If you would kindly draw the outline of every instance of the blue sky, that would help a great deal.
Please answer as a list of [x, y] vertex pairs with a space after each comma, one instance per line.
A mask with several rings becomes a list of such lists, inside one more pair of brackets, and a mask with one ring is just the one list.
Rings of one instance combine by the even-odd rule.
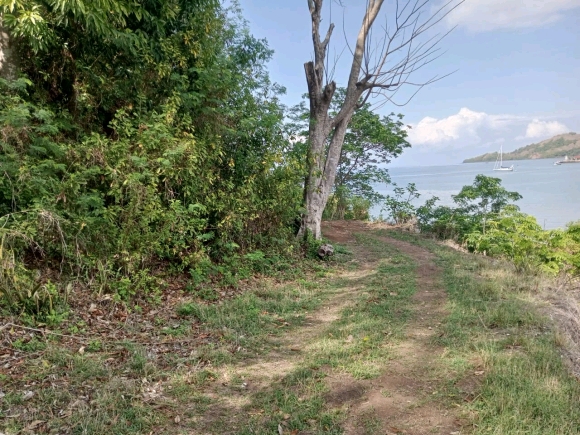
[[[413, 147], [392, 163], [393, 166], [439, 165], [460, 163], [464, 158], [499, 149], [500, 144], [506, 152], [569, 131], [580, 131], [580, 0], [467, 0], [438, 26], [438, 31], [444, 32], [453, 26], [458, 26], [441, 44], [445, 52], [442, 57], [417, 74], [417, 81], [457, 70], [454, 74], [423, 89], [403, 108], [388, 103], [376, 111], [385, 114], [393, 112], [405, 114], [405, 122], [413, 127], [408, 135]], [[240, 0], [244, 15], [254, 36], [266, 39], [275, 53], [269, 67], [272, 80], [288, 88], [282, 102], [290, 106], [299, 102], [306, 89], [303, 64], [312, 59], [311, 27], [306, 0]], [[343, 8], [330, 0], [326, 0], [327, 9], [323, 19], [322, 28], [324, 32], [331, 21], [336, 25], [330, 47], [331, 56], [342, 52], [333, 77], [340, 87], [346, 82], [350, 60], [345, 38], [352, 44], [363, 17], [365, 2], [360, 0], [342, 0]], [[391, 8], [395, 0], [387, 0], [376, 24], [381, 25], [392, 17]], [[434, 7], [441, 0], [432, 0]], [[380, 36], [380, 27], [374, 34]]]

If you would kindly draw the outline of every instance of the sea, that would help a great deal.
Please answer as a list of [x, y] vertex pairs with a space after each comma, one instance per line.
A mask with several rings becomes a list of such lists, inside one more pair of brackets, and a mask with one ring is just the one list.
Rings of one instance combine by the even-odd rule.
[[[452, 196], [458, 193], [463, 186], [472, 184], [477, 174], [501, 178], [503, 187], [510, 191], [516, 191], [522, 195], [522, 199], [516, 202], [521, 211], [536, 217], [539, 225], [546, 229], [565, 228], [567, 223], [580, 220], [580, 163], [565, 164], [557, 166], [553, 163], [558, 159], [536, 159], [538, 160], [504, 161], [504, 166], [514, 165], [514, 172], [505, 172], [493, 171], [494, 162], [470, 163], [446, 166], [396, 167], [389, 169], [392, 182], [403, 188], [409, 183], [415, 183], [421, 197], [413, 203], [419, 206], [432, 196], [440, 197], [439, 205], [453, 205]], [[392, 194], [393, 185], [374, 185], [375, 190], [383, 195]], [[371, 216], [376, 218], [387, 213], [381, 213], [381, 205], [371, 208]]]

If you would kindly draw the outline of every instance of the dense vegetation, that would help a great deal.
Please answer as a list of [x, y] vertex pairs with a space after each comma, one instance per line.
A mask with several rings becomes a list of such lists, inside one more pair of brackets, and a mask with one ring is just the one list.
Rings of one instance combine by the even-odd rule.
[[[566, 155], [573, 156], [580, 155], [580, 136], [573, 132], [556, 136], [536, 144], [532, 144], [519, 148], [514, 151], [507, 153], [503, 153], [503, 160], [523, 160], [532, 159], [555, 158], [560, 158]], [[494, 162], [497, 158], [497, 152], [492, 152], [464, 160], [464, 163], [487, 162]]]
[[[173, 275], [186, 276], [186, 288], [196, 292], [208, 282], [231, 286], [252, 274], [290, 268], [288, 260], [305, 249], [293, 238], [303, 205], [307, 158], [308, 111], [304, 103], [287, 112], [278, 100], [284, 89], [270, 81], [265, 65], [272, 55], [265, 41], [253, 38], [235, 4], [227, 10], [216, 0], [149, 0], [138, 3], [116, 0], [98, 2], [21, 0], [0, 2], [0, 13], [17, 49], [19, 78], [12, 80], [0, 78], [0, 302], [4, 308], [54, 320], [61, 296], [72, 289], [114, 294], [119, 299], [138, 297], [156, 300]], [[353, 116], [340, 157], [334, 189], [324, 215], [331, 219], [368, 219], [370, 206], [382, 202], [395, 221], [403, 222], [416, 213], [421, 228], [442, 237], [453, 237], [475, 251], [507, 256], [521, 265], [539, 265], [552, 272], [579, 267], [580, 224], [571, 225], [567, 231], [543, 232], [535, 221], [508, 204], [519, 196], [502, 189], [498, 180], [482, 177], [455, 197], [457, 207], [437, 207], [435, 198], [416, 211], [411, 202], [419, 196], [414, 186], [396, 187], [394, 198], [377, 195], [372, 185], [390, 182], [385, 165], [409, 146], [401, 115], [378, 116], [366, 103]], [[345, 89], [338, 89], [330, 112], [336, 113]]]
[[543, 230], [534, 217], [521, 212], [513, 202], [522, 198], [517, 192], [511, 192], [502, 187], [500, 178], [477, 175], [472, 185], [464, 186], [458, 194], [453, 196], [454, 206], [437, 205], [438, 197], [429, 198], [423, 205], [416, 207], [413, 201], [421, 197], [414, 184], [410, 183], [406, 188], [397, 187], [393, 195], [386, 198], [385, 209], [392, 220], [397, 223], [403, 223], [415, 218], [421, 231], [442, 239], [454, 239], [471, 251], [510, 259], [519, 269], [531, 272], [540, 270], [550, 274], [563, 273], [580, 274], [580, 222], [570, 223], [565, 230]]
[[112, 292], [122, 298], [137, 294], [154, 296], [163, 286], [165, 271], [189, 273], [193, 288], [209, 278], [230, 284], [254, 271], [285, 265], [276, 258], [293, 254], [292, 225], [299, 213], [302, 173], [299, 163], [290, 152], [283, 133], [283, 108], [277, 100], [282, 88], [270, 82], [265, 66], [272, 53], [265, 42], [252, 37], [236, 9], [225, 9], [215, 0], [126, 2], [122, 0], [100, 2], [46, 1], [0, 2], [0, 10], [18, 43], [20, 78], [14, 81], [0, 80], [0, 248], [2, 305], [32, 313], [53, 312], [54, 302], [65, 288], [84, 286], [99, 292]]

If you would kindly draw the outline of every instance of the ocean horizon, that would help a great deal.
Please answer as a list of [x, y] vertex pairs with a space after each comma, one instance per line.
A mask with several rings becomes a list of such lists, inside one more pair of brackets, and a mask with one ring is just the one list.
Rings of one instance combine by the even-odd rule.
[[[580, 164], [554, 166], [555, 159], [505, 161], [504, 166], [514, 165], [514, 172], [503, 172], [493, 171], [494, 162], [463, 163], [441, 166], [411, 166], [389, 167], [391, 181], [404, 188], [408, 183], [415, 183], [421, 197], [413, 204], [420, 205], [433, 196], [440, 197], [439, 205], [453, 205], [452, 196], [458, 193], [463, 186], [472, 184], [476, 175], [481, 174], [502, 179], [502, 187], [510, 191], [517, 191], [523, 198], [515, 203], [522, 211], [535, 217], [540, 225], [546, 229], [565, 228], [566, 224], [580, 220]], [[392, 194], [393, 184], [388, 185], [374, 185], [375, 190], [383, 195]], [[377, 218], [381, 213], [381, 204], [371, 208], [371, 216]]]

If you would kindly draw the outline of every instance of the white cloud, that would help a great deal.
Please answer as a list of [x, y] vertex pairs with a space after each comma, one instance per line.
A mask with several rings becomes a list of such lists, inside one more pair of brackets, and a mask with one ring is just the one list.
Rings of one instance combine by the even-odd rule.
[[557, 121], [543, 121], [535, 119], [528, 124], [526, 131], [525, 138], [532, 139], [542, 138], [546, 138], [560, 134], [565, 133], [571, 131], [565, 125]]
[[512, 126], [514, 123], [521, 122], [521, 118], [513, 115], [491, 115], [484, 112], [476, 112], [466, 108], [462, 108], [458, 113], [445, 118], [439, 119], [429, 117], [425, 117], [411, 128], [408, 133], [410, 141], [412, 145], [425, 145], [433, 147], [444, 147], [448, 145], [452, 145], [456, 148], [468, 146], [482, 141], [481, 136], [482, 132], [487, 137], [490, 133], [495, 134]]
[[483, 32], [501, 29], [512, 29], [544, 26], [556, 22], [565, 16], [565, 12], [580, 7], [580, 0], [467, 0], [451, 13], [446, 19], [449, 25], [463, 27], [474, 32]]
[[571, 131], [569, 127], [562, 123], [549, 117], [537, 118], [505, 114], [501, 115], [474, 111], [468, 108], [461, 108], [458, 113], [439, 119], [432, 117], [425, 117], [417, 123], [411, 125], [408, 131], [408, 139], [415, 148], [442, 149], [457, 149], [471, 147], [488, 148], [504, 142], [506, 138], [518, 141], [542, 139]]

